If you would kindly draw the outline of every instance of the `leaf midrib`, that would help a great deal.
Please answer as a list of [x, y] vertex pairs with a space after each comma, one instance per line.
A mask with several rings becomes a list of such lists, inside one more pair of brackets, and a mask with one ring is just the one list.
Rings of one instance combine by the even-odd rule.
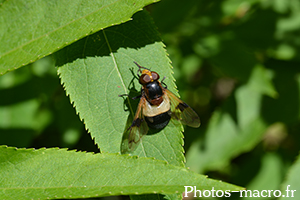
[[[128, 94], [128, 93], [127, 89], [123, 80], [124, 80], [121, 74], [117, 64], [116, 61], [116, 60], [110, 45], [104, 30], [102, 30], [103, 32], [104, 37], [109, 49], [111, 58], [112, 58], [114, 64], [114, 68], [115, 68], [121, 81], [123, 88], [126, 94]], [[129, 100], [129, 98], [127, 98], [128, 104], [130, 108], [130, 113], [131, 111], [132, 115], [134, 115], [133, 110], [131, 104]]]
[[158, 185], [154, 184], [156, 185], [123, 185], [125, 186], [119, 185], [115, 185], [105, 186], [107, 185], [101, 186], [70, 186], [66, 185], [66, 186], [44, 187], [5, 187], [0, 187], [0, 190], [7, 190], [24, 189], [48, 189], [67, 188], [65, 187], [70, 188], [103, 188], [108, 187], [106, 188], [113, 187], [125, 188], [138, 187], [177, 187], [182, 186], [177, 184], [170, 185], [162, 184]]

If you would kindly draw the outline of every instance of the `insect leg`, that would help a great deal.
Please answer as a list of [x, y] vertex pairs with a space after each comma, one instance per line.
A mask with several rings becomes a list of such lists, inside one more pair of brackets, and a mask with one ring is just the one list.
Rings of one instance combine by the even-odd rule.
[[122, 97], [126, 96], [130, 97], [130, 95], [128, 94], [121, 94], [123, 95], [119, 95], [117, 96]]
[[142, 95], [137, 95], [139, 96], [132, 97], [128, 94], [123, 94], [121, 95], [117, 95], [120, 97], [124, 97], [125, 96], [129, 97], [133, 100], [140, 98]]
[[161, 83], [164, 85], [165, 89], [167, 89], [167, 85], [162, 81], [164, 81], [166, 77], [164, 75], [164, 77], [161, 82]]
[[134, 100], [142, 97], [142, 95], [139, 95], [131, 98]]

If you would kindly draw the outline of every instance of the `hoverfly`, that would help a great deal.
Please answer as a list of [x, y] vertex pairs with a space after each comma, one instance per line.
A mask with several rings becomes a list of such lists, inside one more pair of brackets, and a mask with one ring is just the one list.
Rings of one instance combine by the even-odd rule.
[[[171, 118], [180, 121], [184, 124], [196, 128], [200, 126], [200, 120], [197, 114], [184, 102], [169, 90], [168, 91], [167, 86], [163, 81], [165, 76], [160, 83], [159, 78], [160, 78], [159, 74], [147, 68], [140, 66], [138, 63], [134, 62], [139, 68], [137, 73], [139, 80], [139, 82], [142, 86], [140, 95], [131, 99], [141, 98], [137, 108], [133, 121], [131, 125], [127, 130], [128, 138], [128, 147], [130, 151], [133, 151], [142, 138], [142, 136], [148, 133], [149, 128], [157, 130], [160, 130], [167, 126]], [[120, 96], [130, 96], [125, 94]]]

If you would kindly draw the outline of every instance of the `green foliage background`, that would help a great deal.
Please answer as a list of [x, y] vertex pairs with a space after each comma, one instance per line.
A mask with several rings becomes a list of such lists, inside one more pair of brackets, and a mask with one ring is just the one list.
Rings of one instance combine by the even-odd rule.
[[[300, 99], [299, 40], [300, 24], [300, 0], [215, 0], [211, 1], [197, 0], [164, 0], [146, 7], [152, 17], [155, 24], [141, 26], [142, 20], [136, 25], [134, 20], [123, 26], [110, 26], [126, 21], [142, 7], [153, 2], [145, 1], [127, 10], [125, 17], [121, 12], [113, 19], [106, 17], [103, 24], [96, 20], [99, 13], [109, 17], [111, 10], [130, 7], [127, 1], [85, 17], [86, 10], [82, 11], [82, 17], [51, 35], [52, 41], [42, 33], [34, 41], [1, 56], [0, 74], [21, 67], [0, 77], [0, 144], [22, 148], [61, 147], [99, 153], [99, 148], [103, 152], [117, 152], [120, 141], [116, 136], [104, 135], [115, 130], [121, 138], [128, 114], [123, 107], [131, 103], [134, 110], [137, 104], [118, 99], [117, 93], [134, 92], [129, 88], [132, 75], [129, 69], [134, 67], [132, 59], [157, 71], [163, 76], [167, 76], [167, 84], [176, 93], [171, 70], [157, 32], [150, 32], [156, 26], [162, 38], [174, 71], [173, 75], [180, 95], [200, 116], [202, 123], [199, 129], [185, 127], [184, 136], [184, 145], [186, 160], [186, 166], [196, 173], [206, 174], [210, 177], [245, 187], [252, 190], [285, 190], [286, 185], [291, 185], [291, 189], [300, 190], [300, 185], [296, 179], [300, 172], [298, 155], [300, 144]], [[97, 98], [97, 92], [84, 88], [84, 80], [79, 82], [76, 78], [85, 73], [99, 83], [100, 89], [106, 82], [92, 73], [109, 75], [113, 66], [108, 59], [112, 51], [118, 63], [120, 74], [124, 76], [125, 91], [117, 89], [124, 83], [111, 80], [107, 94], [115, 93], [108, 102], [121, 109], [108, 111], [118, 124], [111, 129], [92, 122], [96, 118], [107, 119], [99, 112], [83, 112], [97, 110], [96, 104], [102, 105], [103, 96]], [[163, 132], [147, 137], [136, 154], [140, 156], [155, 157], [161, 152], [159, 159], [178, 166], [183, 166], [180, 129], [178, 125], [170, 124]], [[91, 42], [106, 40], [100, 29], [107, 33], [127, 33], [131, 30], [131, 38], [124, 39], [113, 34], [107, 37], [107, 41], [112, 41], [112, 49], [105, 50], [100, 56]], [[20, 28], [0, 27], [9, 32], [8, 37], [2, 37], [2, 52], [19, 45], [16, 38]], [[83, 26], [70, 36], [66, 34], [72, 27], [84, 24], [85, 20], [96, 27], [91, 33], [91, 26]], [[75, 5], [59, 5], [61, 15], [70, 13]], [[85, 55], [73, 50], [85, 47], [90, 45]], [[43, 153], [43, 150], [33, 152], [22, 150], [19, 155]], [[46, 52], [42, 47], [32, 52], [32, 46], [44, 46], [47, 44]], [[54, 154], [63, 155], [64, 151], [49, 150]], [[173, 141], [162, 154], [166, 141]], [[107, 66], [107, 72], [103, 67], [100, 72], [95, 66]], [[88, 97], [88, 103], [84, 103], [79, 97]], [[151, 20], [146, 15], [135, 19]], [[26, 30], [34, 33], [36, 27], [31, 27]], [[28, 52], [21, 59], [16, 58], [24, 52]], [[145, 42], [130, 44], [129, 40]], [[14, 12], [18, 13], [18, 8], [2, 15]], [[60, 81], [55, 66], [59, 68]], [[0, 1], [3, 9], [6, 1]], [[79, 113], [84, 125], [75, 113]], [[139, 38], [144, 29], [148, 31]], [[84, 96], [78, 95], [82, 91], [86, 92]], [[41, 162], [50, 162], [45, 157]], [[87, 96], [90, 91], [96, 95]], [[70, 99], [73, 103], [77, 110], [73, 109]], [[173, 154], [168, 158], [170, 148]], [[100, 60], [97, 56], [108, 57]], [[167, 132], [178, 133], [170, 136]], [[93, 102], [97, 102], [87, 107], [83, 107]], [[135, 88], [140, 89], [136, 81]], [[19, 19], [21, 14], [13, 17]], [[139, 52], [133, 49], [142, 48]], [[85, 130], [85, 125], [91, 133]], [[87, 74], [86, 69], [92, 70]], [[144, 153], [142, 147], [147, 148]], [[93, 167], [100, 163], [95, 162]], [[116, 161], [115, 165], [122, 164]], [[83, 163], [77, 162], [79, 166]]]
[[292, 189], [299, 190], [299, 185], [292, 181], [287, 174], [293, 173], [294, 177], [299, 177], [299, 167], [297, 174], [289, 169], [297, 159], [300, 145], [299, 106], [300, 61], [299, 57], [300, 1], [296, 0], [287, 1], [281, 0], [252, 0], [204, 1], [166, 1], [151, 7], [151, 13], [165, 43], [166, 47], [174, 66], [174, 76], [182, 98], [198, 112], [202, 120], [201, 128], [197, 130], [187, 127], [185, 133], [186, 165], [197, 172], [207, 174], [211, 177], [218, 178], [243, 186], [250, 190], [277, 189], [286, 189], [286, 185], [291, 184]]

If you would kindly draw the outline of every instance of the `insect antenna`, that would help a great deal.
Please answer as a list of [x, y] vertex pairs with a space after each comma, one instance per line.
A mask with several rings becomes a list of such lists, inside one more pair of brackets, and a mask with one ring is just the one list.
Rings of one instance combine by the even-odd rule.
[[138, 63], [134, 61], [135, 64], [139, 67], [138, 72], [142, 73], [142, 70], [140, 69], [145, 69], [151, 71], [150, 69], [140, 66]]

